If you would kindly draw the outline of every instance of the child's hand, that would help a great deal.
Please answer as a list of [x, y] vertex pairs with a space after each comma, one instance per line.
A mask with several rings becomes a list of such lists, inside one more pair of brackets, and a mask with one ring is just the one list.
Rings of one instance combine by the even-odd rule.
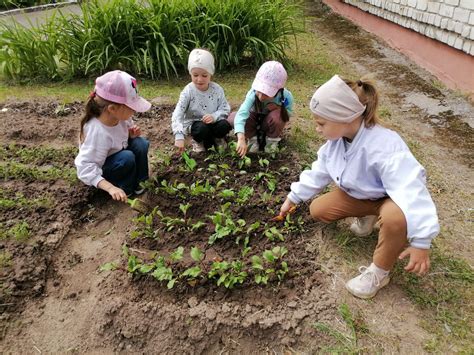
[[118, 201], [127, 202], [127, 196], [125, 192], [121, 189], [115, 186], [111, 186], [107, 191], [114, 200]]
[[285, 217], [289, 213], [291, 209], [296, 207], [296, 205], [287, 198], [283, 204], [280, 209], [280, 216]]
[[238, 138], [236, 149], [237, 153], [241, 156], [239, 157], [243, 157], [246, 155], [248, 146], [247, 145], [246, 141], [245, 136], [243, 133], [239, 133], [237, 134]]
[[410, 255], [409, 261], [406, 267], [404, 268], [406, 271], [415, 273], [420, 276], [426, 274], [430, 267], [429, 249], [421, 249], [413, 247], [408, 247], [400, 254], [399, 259], [403, 259], [407, 256]]
[[175, 147], [177, 147], [178, 153], [178, 154], [182, 154], [185, 150], [185, 143], [184, 139], [177, 139], [179, 140], [175, 140]]
[[133, 139], [134, 138], [139, 137], [141, 134], [141, 130], [139, 126], [135, 125], [133, 125], [133, 126], [129, 128], [129, 137]]
[[210, 124], [214, 122], [214, 119], [212, 115], [208, 114], [207, 114], [202, 117], [202, 122], [204, 122], [206, 124]]

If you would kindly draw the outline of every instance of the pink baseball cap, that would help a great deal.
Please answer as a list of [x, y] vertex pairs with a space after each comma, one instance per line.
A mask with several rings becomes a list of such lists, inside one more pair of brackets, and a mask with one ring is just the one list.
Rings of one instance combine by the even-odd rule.
[[123, 104], [137, 112], [145, 112], [149, 110], [152, 104], [138, 95], [137, 83], [136, 79], [127, 73], [119, 70], [115, 70], [106, 73], [95, 80], [95, 91], [97, 95], [106, 100], [116, 103]]
[[276, 61], [268, 61], [263, 64], [259, 69], [254, 80], [252, 85], [252, 89], [261, 92], [266, 95], [271, 97], [275, 96], [279, 89], [284, 88], [287, 78], [287, 73], [282, 64]]

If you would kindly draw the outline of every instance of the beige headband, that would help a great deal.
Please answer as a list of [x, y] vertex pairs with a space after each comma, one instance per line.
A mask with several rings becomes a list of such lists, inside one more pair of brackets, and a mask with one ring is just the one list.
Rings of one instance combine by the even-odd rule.
[[356, 93], [337, 75], [334, 75], [331, 79], [318, 88], [314, 94], [310, 102], [310, 108], [313, 113], [321, 117], [330, 121], [344, 123], [349, 123], [353, 121], [358, 117], [362, 115], [366, 108], [366, 106], [361, 104]]

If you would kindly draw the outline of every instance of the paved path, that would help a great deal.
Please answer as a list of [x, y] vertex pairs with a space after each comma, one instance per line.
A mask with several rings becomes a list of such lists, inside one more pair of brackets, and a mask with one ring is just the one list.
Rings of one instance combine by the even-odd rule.
[[59, 11], [65, 14], [72, 13], [77, 14], [81, 14], [81, 9], [79, 5], [76, 4], [66, 5], [66, 6], [39, 11], [18, 13], [19, 14], [1, 16], [0, 19], [1, 22], [11, 23], [15, 21], [26, 27], [30, 27], [31, 25], [35, 25], [44, 23], [46, 19], [50, 18], [55, 12]]

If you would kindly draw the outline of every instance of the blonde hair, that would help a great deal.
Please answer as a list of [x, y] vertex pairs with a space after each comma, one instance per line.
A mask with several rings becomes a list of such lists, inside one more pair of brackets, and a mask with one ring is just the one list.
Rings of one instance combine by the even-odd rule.
[[366, 127], [371, 127], [382, 122], [377, 113], [379, 98], [378, 92], [374, 83], [374, 82], [368, 79], [362, 78], [356, 81], [352, 81], [347, 79], [343, 79], [346, 84], [356, 93], [361, 103], [367, 106], [362, 116]]

